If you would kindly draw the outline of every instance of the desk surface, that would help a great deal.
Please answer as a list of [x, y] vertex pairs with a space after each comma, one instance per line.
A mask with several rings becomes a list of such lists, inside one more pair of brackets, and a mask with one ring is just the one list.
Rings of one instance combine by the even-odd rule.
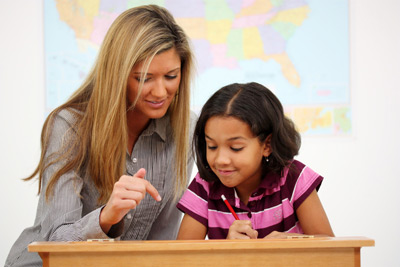
[[92, 242], [37, 242], [31, 243], [28, 247], [28, 251], [33, 252], [40, 252], [91, 251], [160, 251], [177, 250], [181, 251], [209, 249], [216, 250], [239, 250], [289, 248], [312, 248], [363, 247], [374, 246], [375, 242], [373, 239], [362, 237], [315, 237], [317, 238], [295, 239], [268, 239], [246, 240], [194, 240], [142, 241], [117, 241], [111, 242], [107, 241], [103, 242], [96, 241]]
[[246, 240], [196, 240], [180, 241], [176, 240], [170, 241], [128, 241], [63, 242], [34, 242], [27, 247], [29, 252], [38, 252], [42, 259], [44, 267], [79, 266], [85, 267], [92, 266], [129, 266], [133, 263], [137, 266], [213, 266], [250, 266], [257, 265], [279, 267], [315, 266], [334, 267], [338, 266], [347, 267], [360, 267], [360, 247], [374, 246], [375, 240], [363, 237], [341, 237], [327, 238], [318, 237], [303, 239], [268, 239]]

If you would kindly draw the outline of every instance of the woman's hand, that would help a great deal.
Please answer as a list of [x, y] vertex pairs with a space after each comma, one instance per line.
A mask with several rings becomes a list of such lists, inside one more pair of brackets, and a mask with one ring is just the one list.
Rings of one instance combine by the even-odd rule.
[[161, 201], [161, 197], [155, 187], [148, 182], [144, 177], [146, 173], [145, 169], [141, 168], [137, 173], [132, 176], [124, 175], [114, 184], [114, 187], [110, 197], [106, 205], [102, 210], [100, 214], [100, 225], [104, 233], [108, 233], [112, 225], [113, 225], [121, 221], [124, 216], [132, 209], [135, 209], [140, 203], [145, 196], [146, 192], [150, 194], [156, 201]]
[[235, 220], [230, 227], [228, 232], [227, 239], [257, 239], [258, 233], [257, 231], [252, 228], [252, 226], [251, 221], [247, 220]]

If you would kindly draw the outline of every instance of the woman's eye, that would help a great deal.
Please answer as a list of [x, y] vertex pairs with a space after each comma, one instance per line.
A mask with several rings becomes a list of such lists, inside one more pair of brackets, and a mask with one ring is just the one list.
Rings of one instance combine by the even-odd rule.
[[174, 79], [178, 76], [176, 75], [166, 75], [165, 77], [170, 80]]
[[214, 146], [208, 146], [206, 147], [210, 150], [214, 150], [218, 147]]
[[239, 148], [231, 147], [231, 151], [232, 150], [236, 152], [238, 152], [242, 150], [244, 148], [242, 147]]
[[[136, 77], [135, 79], [139, 82], [143, 81], [142, 80], [141, 77]], [[147, 82], [150, 78], [144, 78], [143, 82]]]

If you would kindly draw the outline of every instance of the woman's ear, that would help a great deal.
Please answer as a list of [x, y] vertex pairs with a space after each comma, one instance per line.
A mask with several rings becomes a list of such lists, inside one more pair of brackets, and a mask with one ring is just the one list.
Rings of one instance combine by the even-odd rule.
[[267, 157], [272, 153], [271, 142], [271, 135], [272, 134], [268, 135], [264, 142], [263, 156], [266, 157]]

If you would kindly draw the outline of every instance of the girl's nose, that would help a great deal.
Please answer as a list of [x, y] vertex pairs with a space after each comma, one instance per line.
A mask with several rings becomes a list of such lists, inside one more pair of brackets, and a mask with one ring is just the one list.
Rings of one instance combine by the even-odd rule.
[[225, 151], [221, 150], [219, 150], [216, 155], [216, 156], [215, 160], [218, 165], [226, 165], [230, 163], [230, 159], [228, 155]]

